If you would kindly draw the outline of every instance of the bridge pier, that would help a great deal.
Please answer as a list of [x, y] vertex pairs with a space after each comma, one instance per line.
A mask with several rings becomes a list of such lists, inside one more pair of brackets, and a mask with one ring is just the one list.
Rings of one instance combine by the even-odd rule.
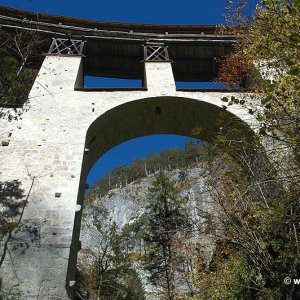
[[160, 93], [160, 95], [170, 95], [170, 93], [175, 94], [176, 89], [175, 82], [172, 70], [172, 66], [170, 61], [159, 61], [161, 62], [153, 61], [144, 61], [145, 73], [145, 84], [149, 92], [153, 92]]
[[[6, 218], [6, 223], [2, 224], [2, 229], [15, 227], [6, 245], [8, 237], [4, 236], [1, 245], [1, 254], [6, 251], [5, 259], [1, 268], [2, 289], [8, 292], [15, 293], [19, 290], [22, 299], [67, 299], [65, 284], [74, 219], [86, 130], [84, 124], [79, 124], [81, 113], [73, 101], [74, 85], [80, 63], [82, 57], [61, 57], [47, 56], [30, 93], [30, 106], [28, 111], [24, 112], [19, 120], [5, 123], [2, 119], [1, 138], [10, 133], [9, 144], [0, 148], [1, 154], [1, 170], [0, 175], [2, 202], [1, 200], [2, 212]], [[75, 109], [70, 110], [73, 104]]]
[[[67, 299], [66, 287], [72, 289], [75, 278], [75, 264], [69, 262], [69, 258], [75, 262], [79, 244], [78, 236], [81, 219], [77, 217], [74, 225], [75, 212], [79, 210], [77, 201], [82, 162], [85, 155], [85, 147], [86, 131], [96, 116], [92, 111], [92, 101], [98, 101], [96, 108], [100, 115], [112, 106], [122, 103], [122, 98], [126, 98], [126, 92], [119, 93], [120, 99], [108, 105], [108, 96], [103, 107], [99, 95], [95, 95], [90, 100], [88, 94], [74, 91], [75, 84], [81, 76], [79, 72], [81, 61], [81, 56], [47, 56], [29, 95], [30, 100], [29, 109], [17, 120], [10, 122], [1, 119], [1, 140], [9, 139], [8, 146], [1, 146], [1, 171], [0, 175], [2, 202], [2, 212], [8, 216], [6, 224], [2, 224], [2, 229], [16, 226], [6, 245], [7, 236], [3, 236], [3, 240], [1, 244], [1, 253], [6, 252], [5, 258], [1, 267], [2, 289], [11, 292], [20, 291], [21, 299]], [[167, 86], [162, 79], [172, 75], [170, 63], [146, 62], [145, 70], [152, 75], [147, 77], [147, 84], [150, 90], [160, 92]], [[85, 181], [84, 177], [78, 196], [83, 197]], [[73, 255], [70, 255], [70, 247], [73, 231], [75, 239], [72, 244]], [[14, 207], [9, 202], [18, 203], [18, 211], [14, 211]], [[8, 195], [7, 189], [13, 189], [12, 193]], [[172, 86], [172, 79], [166, 83]], [[66, 282], [68, 266], [70, 271]], [[78, 211], [77, 216], [82, 214]]]

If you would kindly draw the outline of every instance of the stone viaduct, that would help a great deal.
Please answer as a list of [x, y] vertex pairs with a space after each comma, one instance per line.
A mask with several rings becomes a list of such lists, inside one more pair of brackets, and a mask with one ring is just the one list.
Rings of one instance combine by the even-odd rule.
[[[227, 126], [243, 126], [246, 134], [252, 125], [251, 119], [242, 108], [233, 107], [225, 111], [222, 107], [222, 96], [239, 95], [232, 90], [214, 89], [177, 89], [175, 81], [210, 81], [217, 75], [218, 69], [216, 58], [221, 57], [230, 51], [235, 40], [234, 36], [216, 35], [215, 26], [159, 25], [147, 25], [97, 22], [49, 15], [36, 14], [0, 6], [0, 24], [4, 30], [24, 30], [33, 31], [52, 39], [37, 77], [19, 118], [10, 121], [5, 118], [0, 119], [0, 158], [1, 208], [3, 213], [6, 208], [4, 202], [10, 200], [21, 203], [18, 216], [12, 214], [12, 220], [18, 219], [22, 210], [21, 222], [13, 231], [7, 243], [7, 235], [2, 236], [1, 254], [6, 246], [7, 252], [0, 271], [2, 290], [7, 292], [15, 290], [20, 291], [20, 299], [71, 299], [75, 281], [76, 257], [80, 247], [80, 222], [86, 185], [85, 179], [90, 169], [98, 158], [111, 148], [127, 140], [145, 135], [169, 133], [191, 136], [194, 128], [199, 127], [207, 129], [199, 138], [211, 142], [219, 127], [218, 120], [221, 110], [233, 120], [240, 120]], [[141, 79], [144, 85], [139, 88], [84, 88], [84, 75]], [[1, 108], [16, 115], [21, 108]]]

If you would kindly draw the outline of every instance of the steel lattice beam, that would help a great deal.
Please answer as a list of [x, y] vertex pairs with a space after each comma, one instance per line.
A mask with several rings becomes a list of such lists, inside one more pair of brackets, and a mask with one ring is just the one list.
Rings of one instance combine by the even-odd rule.
[[52, 54], [69, 55], [82, 55], [83, 51], [84, 44], [85, 42], [81, 40], [66, 39], [58, 38], [53, 38], [53, 40], [48, 52], [48, 54]]
[[168, 61], [169, 59], [168, 51], [166, 46], [164, 45], [160, 45], [150, 44], [144, 46], [144, 60], [149, 61]]

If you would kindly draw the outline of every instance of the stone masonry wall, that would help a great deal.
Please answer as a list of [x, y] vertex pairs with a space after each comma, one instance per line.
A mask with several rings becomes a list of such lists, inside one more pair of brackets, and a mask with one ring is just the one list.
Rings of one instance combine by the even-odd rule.
[[[2, 280], [2, 290], [6, 292], [20, 292], [20, 299], [68, 299], [67, 288], [74, 284], [74, 274], [70, 273], [67, 281], [67, 273], [74, 222], [82, 164], [86, 135], [89, 125], [107, 111], [117, 106], [131, 101], [150, 97], [169, 96], [191, 98], [221, 107], [222, 103], [221, 98], [226, 95], [221, 93], [181, 92], [176, 90], [170, 62], [145, 62], [147, 91], [132, 91], [96, 92], [74, 91], [74, 86], [81, 60], [80, 56], [47, 56], [30, 93], [26, 109], [19, 119], [11, 121], [0, 119], [0, 185], [0, 208], [2, 213], [7, 215], [9, 209], [14, 210], [7, 203], [14, 201], [20, 204], [17, 212], [11, 214], [9, 220], [11, 226], [18, 221], [23, 207], [25, 207], [21, 222], [13, 231], [7, 246], [7, 252], [0, 273]], [[232, 112], [247, 122], [252, 122], [244, 110], [231, 107]], [[7, 236], [1, 236], [1, 256]], [[5, 193], [8, 186], [13, 187], [14, 195]]]

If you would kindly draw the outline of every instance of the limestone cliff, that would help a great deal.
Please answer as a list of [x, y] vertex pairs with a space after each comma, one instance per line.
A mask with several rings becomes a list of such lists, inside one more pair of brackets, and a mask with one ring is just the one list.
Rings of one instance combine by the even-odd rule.
[[[151, 175], [147, 177], [131, 183], [123, 187], [110, 190], [105, 196], [96, 199], [92, 202], [85, 205], [81, 230], [81, 235], [82, 249], [79, 253], [78, 262], [78, 269], [81, 274], [89, 273], [97, 260], [103, 253], [108, 231], [112, 224], [115, 224], [117, 231], [121, 233], [125, 228], [138, 222], [143, 216], [147, 202], [147, 192], [149, 187], [154, 179], [155, 175]], [[217, 215], [214, 202], [207, 187], [206, 182], [211, 175], [211, 171], [198, 164], [192, 168], [187, 170], [174, 170], [168, 172], [168, 176], [174, 181], [181, 197], [187, 198], [187, 209], [189, 216], [193, 224], [188, 240], [186, 240], [184, 249], [180, 250], [185, 258], [180, 272], [177, 272], [176, 279], [176, 288], [179, 293], [188, 293], [192, 288], [192, 280], [188, 277], [193, 275], [193, 269], [199, 262], [195, 260], [201, 255], [202, 261], [202, 265], [208, 265], [211, 259], [218, 229]], [[146, 299], [157, 299], [162, 293], [162, 287], [153, 285], [150, 279], [150, 274], [143, 267], [143, 263], [139, 260], [140, 256], [134, 255], [143, 252], [143, 241], [136, 239], [131, 246], [129, 251], [132, 255], [132, 264], [139, 276], [145, 292]], [[187, 244], [189, 244], [189, 253], [186, 253], [187, 249]]]

